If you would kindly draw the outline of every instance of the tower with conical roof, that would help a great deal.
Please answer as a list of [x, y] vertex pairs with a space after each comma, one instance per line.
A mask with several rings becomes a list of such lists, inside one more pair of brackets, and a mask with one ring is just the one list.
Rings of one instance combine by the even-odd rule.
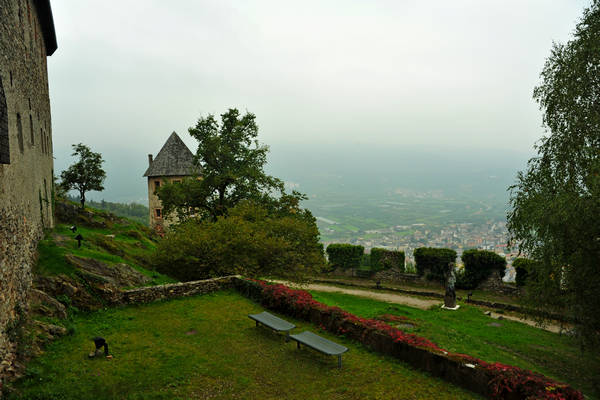
[[162, 205], [156, 193], [157, 189], [162, 185], [166, 183], [177, 183], [182, 181], [186, 177], [199, 175], [193, 161], [194, 156], [175, 131], [169, 137], [154, 159], [151, 153], [148, 157], [149, 166], [143, 176], [148, 178], [149, 221], [150, 227], [159, 231], [166, 229], [168, 225], [176, 221], [176, 217], [164, 218], [162, 210]]

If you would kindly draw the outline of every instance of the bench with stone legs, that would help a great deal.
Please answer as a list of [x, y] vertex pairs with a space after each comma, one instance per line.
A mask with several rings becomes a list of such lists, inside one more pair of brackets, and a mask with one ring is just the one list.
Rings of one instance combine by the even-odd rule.
[[297, 342], [298, 349], [300, 348], [300, 343], [327, 355], [337, 355], [338, 359], [338, 367], [342, 368], [342, 353], [348, 351], [348, 348], [308, 331], [297, 334], [293, 334], [288, 337]]
[[251, 314], [247, 316], [256, 321], [256, 326], [261, 324], [270, 328], [275, 331], [280, 332], [286, 332], [286, 342], [289, 341], [289, 331], [295, 328], [295, 325], [265, 311], [258, 314]]

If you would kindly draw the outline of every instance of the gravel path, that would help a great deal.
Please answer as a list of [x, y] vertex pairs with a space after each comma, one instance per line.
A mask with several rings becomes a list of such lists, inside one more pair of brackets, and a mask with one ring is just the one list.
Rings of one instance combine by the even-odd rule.
[[[345, 288], [321, 284], [311, 284], [299, 285], [291, 282], [278, 280], [273, 280], [272, 282], [283, 284], [287, 286], [300, 288], [306, 290], [313, 290], [325, 292], [338, 292], [357, 296], [370, 298], [382, 301], [404, 305], [421, 309], [428, 309], [432, 306], [437, 306], [442, 304], [442, 300], [433, 300], [423, 299], [416, 297], [385, 292]], [[538, 328], [546, 330], [551, 332], [558, 333], [564, 330], [560, 325], [548, 323], [543, 327], [538, 326], [535, 321], [520, 317], [504, 314], [502, 315], [492, 312], [491, 319], [505, 319], [520, 322]]]
[[300, 285], [290, 282], [285, 281], [273, 280], [273, 282], [284, 284], [285, 286], [298, 287], [305, 290], [313, 290], [325, 292], [339, 292], [357, 296], [370, 298], [382, 301], [406, 305], [412, 307], [423, 309], [427, 309], [433, 306], [441, 304], [440, 300], [432, 300], [422, 299], [406, 295], [402, 295], [383, 292], [375, 292], [366, 290], [345, 288], [320, 284], [312, 284]]

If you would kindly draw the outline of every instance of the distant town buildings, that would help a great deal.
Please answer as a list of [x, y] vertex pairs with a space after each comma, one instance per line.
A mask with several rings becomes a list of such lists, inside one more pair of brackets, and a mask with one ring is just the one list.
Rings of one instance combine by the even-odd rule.
[[508, 265], [505, 280], [514, 282], [514, 270], [511, 266], [512, 262], [519, 254], [515, 251], [510, 252], [507, 248], [507, 240], [508, 234], [505, 221], [491, 221], [483, 224], [463, 223], [442, 226], [429, 226], [422, 223], [407, 225], [400, 225], [387, 228], [358, 232], [354, 238], [350, 239], [325, 241], [325, 247], [330, 243], [348, 243], [364, 246], [367, 253], [374, 247], [405, 251], [407, 263], [414, 263], [413, 252], [416, 248], [424, 247], [451, 248], [457, 252], [457, 265], [461, 265], [460, 257], [465, 249], [479, 249], [492, 251], [506, 258]]

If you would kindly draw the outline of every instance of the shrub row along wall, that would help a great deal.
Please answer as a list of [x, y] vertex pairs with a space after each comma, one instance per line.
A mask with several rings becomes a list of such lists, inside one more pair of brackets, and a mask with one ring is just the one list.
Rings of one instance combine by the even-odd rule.
[[457, 255], [453, 249], [441, 248], [422, 247], [414, 250], [414, 256], [418, 275], [423, 276], [428, 280], [445, 281], [444, 273], [446, 272], [449, 263], [455, 263]]
[[512, 265], [515, 269], [516, 273], [516, 277], [515, 281], [517, 286], [520, 287], [524, 286], [529, 278], [534, 278], [533, 272], [536, 268], [539, 263], [534, 260], [523, 258], [518, 258], [513, 261]]
[[340, 268], [344, 269], [357, 268], [359, 267], [364, 253], [364, 247], [350, 244], [329, 244], [326, 250], [329, 262], [333, 268]]
[[[458, 278], [457, 287], [467, 289], [473, 289], [482, 286], [482, 283], [486, 283], [493, 288], [502, 284], [501, 278], [504, 273], [506, 266], [506, 259], [491, 251], [472, 249], [464, 251], [461, 257], [465, 267], [465, 273]], [[487, 280], [490, 282], [485, 282]]]
[[242, 279], [235, 279], [237, 290], [248, 297], [261, 303], [268, 308], [312, 323], [322, 327], [335, 334], [342, 334], [363, 344], [373, 350], [392, 356], [450, 382], [489, 397], [505, 399], [521, 399], [525, 398], [550, 399], [583, 400], [583, 395], [569, 386], [554, 381], [542, 375], [511, 366], [495, 363], [490, 363], [465, 355], [447, 352], [428, 340], [412, 334], [407, 334], [379, 320], [360, 318], [344, 311], [337, 307], [330, 307], [314, 300], [308, 292], [300, 290], [293, 290], [283, 285], [270, 285], [265, 282]]
[[381, 248], [372, 248], [370, 254], [370, 266], [373, 271], [379, 271], [394, 268], [401, 271], [404, 271], [405, 255], [403, 251], [393, 251]]

